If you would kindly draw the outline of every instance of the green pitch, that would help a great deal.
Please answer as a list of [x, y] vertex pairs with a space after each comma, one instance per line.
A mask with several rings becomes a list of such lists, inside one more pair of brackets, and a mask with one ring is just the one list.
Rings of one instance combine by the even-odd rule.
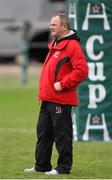
[[[74, 150], [73, 167], [70, 175], [48, 176], [44, 175], [44, 173], [31, 174], [27, 174], [23, 172], [24, 168], [31, 167], [34, 163], [34, 152], [36, 136], [35, 130], [36, 122], [38, 116], [39, 108], [39, 104], [36, 99], [37, 93], [37, 77], [33, 76], [29, 78], [29, 83], [26, 85], [21, 85], [19, 81], [18, 76], [14, 77], [13, 76], [3, 77], [1, 75], [0, 80], [0, 178], [3, 179], [86, 179], [84, 178], [93, 179], [100, 179], [98, 178], [107, 179], [112, 178], [112, 143], [96, 142], [74, 142]], [[54, 166], [56, 165], [57, 153], [54, 146], [52, 164]]]

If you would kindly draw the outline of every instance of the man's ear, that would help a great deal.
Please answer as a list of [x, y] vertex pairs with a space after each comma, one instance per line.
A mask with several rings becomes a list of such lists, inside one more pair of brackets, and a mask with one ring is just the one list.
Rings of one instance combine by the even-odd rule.
[[65, 23], [63, 23], [64, 29], [67, 29], [67, 24]]

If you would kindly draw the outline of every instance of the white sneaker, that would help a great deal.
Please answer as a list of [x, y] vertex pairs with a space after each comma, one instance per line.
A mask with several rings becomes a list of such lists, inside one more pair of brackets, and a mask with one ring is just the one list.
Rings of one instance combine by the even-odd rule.
[[37, 171], [36, 172], [35, 167], [30, 168], [28, 169], [29, 168], [24, 169], [24, 172], [29, 173], [36, 173]]
[[46, 172], [45, 171], [45, 175], [58, 175], [59, 174], [58, 171], [57, 172], [54, 168], [53, 170]]

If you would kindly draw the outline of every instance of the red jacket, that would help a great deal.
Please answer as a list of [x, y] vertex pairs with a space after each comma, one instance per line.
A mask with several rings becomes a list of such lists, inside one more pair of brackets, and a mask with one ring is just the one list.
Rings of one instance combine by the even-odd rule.
[[[39, 100], [44, 101], [49, 101], [62, 104], [67, 104], [75, 106], [79, 105], [78, 104], [77, 88], [79, 84], [87, 78], [88, 70], [87, 63], [79, 43], [76, 39], [75, 34], [74, 32], [74, 35], [64, 38], [56, 45], [54, 47], [54, 44], [55, 40], [50, 43], [49, 46], [49, 52], [44, 63], [40, 78], [39, 87]], [[62, 91], [58, 92], [54, 89], [54, 83], [60, 81], [61, 83]]]

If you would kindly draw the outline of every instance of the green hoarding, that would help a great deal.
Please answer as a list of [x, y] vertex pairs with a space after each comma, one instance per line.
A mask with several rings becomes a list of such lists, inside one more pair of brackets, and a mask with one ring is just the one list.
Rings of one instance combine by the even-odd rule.
[[81, 140], [85, 141], [92, 140], [97, 140], [112, 141], [112, 41], [112, 0], [68, 0], [68, 12], [70, 20], [71, 27], [77, 30], [80, 36], [81, 40], [81, 45], [84, 51], [88, 64], [89, 70], [88, 79], [80, 85], [78, 89], [79, 97], [79, 106], [77, 109], [73, 109], [74, 133], [74, 140]]

